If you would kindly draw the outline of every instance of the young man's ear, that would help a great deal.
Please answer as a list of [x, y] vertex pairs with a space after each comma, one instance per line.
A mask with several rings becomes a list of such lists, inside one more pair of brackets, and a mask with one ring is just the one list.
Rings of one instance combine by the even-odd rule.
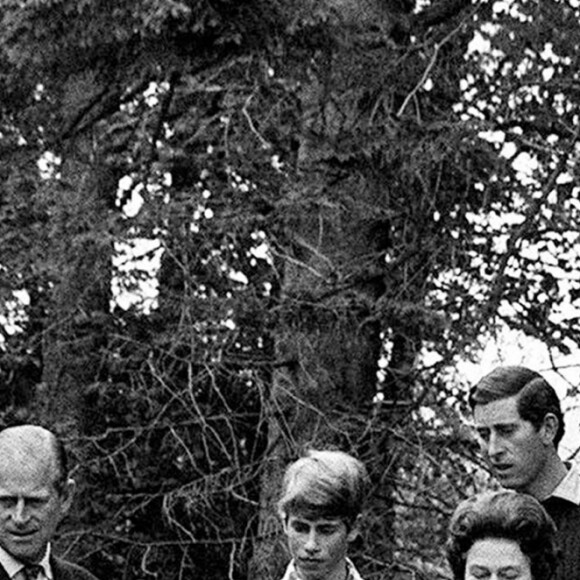
[[544, 418], [543, 423], [540, 430], [542, 441], [545, 445], [553, 445], [558, 431], [559, 425], [559, 421], [555, 414], [551, 413], [547, 413]]

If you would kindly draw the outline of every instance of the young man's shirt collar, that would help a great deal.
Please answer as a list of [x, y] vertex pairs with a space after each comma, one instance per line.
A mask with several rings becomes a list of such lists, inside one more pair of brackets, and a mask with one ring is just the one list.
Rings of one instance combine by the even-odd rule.
[[577, 505], [580, 505], [580, 472], [577, 466], [574, 462], [566, 463], [568, 470], [565, 476], [550, 495], [550, 497], [554, 497], [566, 500]]
[[[3, 548], [0, 545], [0, 564], [5, 570], [11, 579], [16, 574], [24, 567], [22, 562], [21, 562], [15, 558]], [[50, 543], [47, 547], [44, 557], [39, 563], [43, 570], [44, 576], [49, 580], [53, 580], [52, 569], [50, 565]]]
[[[351, 560], [348, 558], [346, 558], [347, 572], [346, 580], [362, 580], [362, 579]], [[293, 559], [288, 566], [282, 580], [301, 580], [297, 572], [294, 563]]]

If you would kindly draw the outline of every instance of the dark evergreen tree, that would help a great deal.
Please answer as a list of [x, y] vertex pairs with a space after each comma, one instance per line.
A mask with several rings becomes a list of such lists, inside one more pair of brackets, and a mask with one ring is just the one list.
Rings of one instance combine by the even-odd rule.
[[[457, 499], [486, 480], [457, 412], [463, 401], [462, 385], [448, 374], [458, 357], [470, 357], [501, 323], [539, 339], [560, 353], [577, 347], [579, 190], [575, 181], [578, 128], [578, 8], [572, 0], [540, 6], [527, 0], [510, 3], [451, 0], [417, 4], [382, 0], [273, 1], [249, 0], [52, 1], [14, 0], [3, 4], [0, 27], [0, 312], [10, 324], [1, 325], [0, 402], [4, 423], [38, 419], [65, 434], [81, 466], [82, 500], [60, 540], [99, 576], [113, 578], [278, 578], [284, 563], [279, 524], [272, 510], [282, 467], [305, 446], [335, 445], [358, 455], [368, 464], [374, 484], [363, 546], [353, 552], [364, 578], [432, 577], [439, 572], [445, 519]], [[121, 247], [143, 248], [142, 240], [156, 241], [161, 255], [155, 307], [120, 308], [111, 289], [123, 287], [137, 296], [152, 272], [117, 267]], [[137, 213], [127, 211], [135, 199], [143, 202]]]

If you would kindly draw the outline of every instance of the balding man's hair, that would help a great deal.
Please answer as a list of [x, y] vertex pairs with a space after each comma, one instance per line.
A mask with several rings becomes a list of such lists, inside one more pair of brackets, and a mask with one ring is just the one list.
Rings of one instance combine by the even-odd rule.
[[53, 450], [56, 467], [58, 474], [54, 484], [57, 491], [61, 496], [66, 490], [69, 477], [68, 464], [68, 455], [63, 441], [54, 434], [53, 443]]
[[8, 438], [8, 442], [2, 443], [10, 445], [10, 440], [13, 443], [20, 440], [27, 450], [25, 453], [36, 453], [51, 454], [44, 459], [49, 461], [54, 472], [54, 479], [53, 484], [58, 494], [61, 495], [66, 492], [69, 475], [68, 458], [66, 449], [64, 443], [54, 432], [39, 425], [20, 424], [18, 425], [10, 425], [0, 429], [0, 441]]

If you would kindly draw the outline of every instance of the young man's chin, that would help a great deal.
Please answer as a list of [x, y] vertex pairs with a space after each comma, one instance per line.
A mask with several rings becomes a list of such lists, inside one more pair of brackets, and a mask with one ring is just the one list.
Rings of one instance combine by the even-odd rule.
[[527, 489], [525, 485], [522, 482], [522, 481], [512, 476], [503, 476], [497, 475], [497, 478], [502, 487], [506, 489], [511, 490], [518, 492], [525, 493]]

